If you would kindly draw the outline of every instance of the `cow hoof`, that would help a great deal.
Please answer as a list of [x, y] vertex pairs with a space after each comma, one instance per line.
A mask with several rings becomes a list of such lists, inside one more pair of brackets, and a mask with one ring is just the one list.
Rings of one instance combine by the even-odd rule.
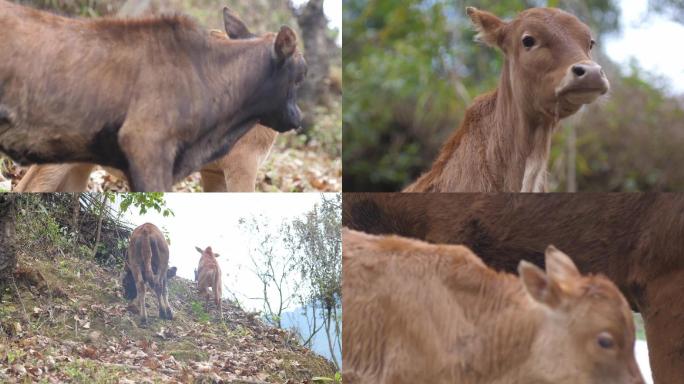
[[167, 314], [167, 319], [169, 320], [173, 320], [173, 313], [171, 309], [168, 309]]
[[140, 326], [141, 328], [145, 328], [148, 324], [148, 320], [145, 318], [141, 318], [140, 322]]

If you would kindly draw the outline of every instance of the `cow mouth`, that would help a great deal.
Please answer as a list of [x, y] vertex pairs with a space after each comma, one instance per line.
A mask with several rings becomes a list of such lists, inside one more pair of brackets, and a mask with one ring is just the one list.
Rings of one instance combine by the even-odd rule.
[[592, 87], [570, 87], [559, 90], [556, 91], [556, 96], [562, 101], [577, 105], [590, 104], [600, 96], [606, 94], [608, 91], [608, 87], [605, 83], [600, 86]]

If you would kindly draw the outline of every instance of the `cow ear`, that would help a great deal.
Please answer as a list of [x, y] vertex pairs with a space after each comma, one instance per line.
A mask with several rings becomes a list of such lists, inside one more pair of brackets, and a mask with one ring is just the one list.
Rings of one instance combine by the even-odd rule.
[[560, 291], [553, 281], [537, 266], [524, 260], [521, 260], [518, 267], [518, 272], [522, 283], [525, 289], [532, 298], [535, 301], [553, 308], [557, 306], [560, 302]]
[[175, 276], [176, 276], [177, 271], [177, 267], [174, 266], [174, 267], [169, 268], [167, 271], [167, 278], [171, 278]]
[[230, 8], [224, 6], [223, 12], [224, 24], [227, 35], [232, 39], [241, 39], [250, 38], [254, 36], [249, 30], [244, 23], [237, 14], [233, 12]]
[[203, 253], [203, 250], [200, 248], [196, 246], [195, 248], [199, 253]]
[[286, 26], [282, 26], [276, 37], [274, 44], [274, 50], [277, 58], [280, 63], [292, 56], [296, 49], [297, 41], [296, 35], [292, 29]]
[[546, 272], [550, 279], [556, 283], [561, 288], [566, 291], [570, 289], [574, 281], [582, 277], [574, 263], [566, 254], [556, 248], [552, 245], [549, 245], [545, 252], [545, 258]]
[[217, 258], [221, 255], [218, 253], [213, 253], [216, 259]]
[[485, 11], [481, 11], [473, 7], [466, 7], [466, 12], [478, 33], [475, 38], [479, 41], [481, 41], [492, 47], [500, 47], [503, 39], [503, 30], [507, 23], [503, 21], [495, 15]]

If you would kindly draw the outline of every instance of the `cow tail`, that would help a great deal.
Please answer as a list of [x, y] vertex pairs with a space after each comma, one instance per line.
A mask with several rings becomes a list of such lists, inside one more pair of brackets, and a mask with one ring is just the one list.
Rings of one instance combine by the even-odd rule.
[[152, 270], [152, 246], [151, 235], [146, 232], [142, 239], [141, 255], [144, 262], [143, 274], [144, 280], [154, 287], [156, 287], [157, 283], [155, 276]]

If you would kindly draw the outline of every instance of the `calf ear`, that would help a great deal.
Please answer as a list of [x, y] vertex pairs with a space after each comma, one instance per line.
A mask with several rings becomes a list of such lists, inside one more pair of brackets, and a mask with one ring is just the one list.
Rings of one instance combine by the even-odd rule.
[[199, 253], [203, 253], [203, 250], [200, 248], [196, 246], [195, 248]]
[[237, 14], [233, 12], [230, 8], [224, 6], [223, 12], [224, 24], [227, 35], [232, 39], [242, 39], [254, 37], [254, 36], [249, 30], [244, 23]]
[[297, 43], [296, 35], [292, 29], [286, 26], [282, 26], [276, 37], [274, 45], [274, 49], [276, 56], [280, 62], [284, 61], [292, 55], [295, 51]]
[[503, 30], [507, 23], [506, 23], [493, 14], [485, 11], [481, 11], [473, 7], [466, 7], [466, 13], [470, 18], [475, 28], [479, 32], [476, 36], [476, 40], [481, 41], [492, 47], [500, 47], [503, 40]]
[[525, 289], [534, 300], [549, 307], [554, 308], [560, 303], [560, 291], [557, 285], [538, 267], [524, 260], [521, 260], [518, 267], [518, 272], [522, 283]]
[[559, 285], [559, 287], [566, 291], [570, 290], [572, 283], [581, 277], [580, 273], [570, 257], [550, 244], [545, 251], [545, 257], [546, 271], [548, 276]]

